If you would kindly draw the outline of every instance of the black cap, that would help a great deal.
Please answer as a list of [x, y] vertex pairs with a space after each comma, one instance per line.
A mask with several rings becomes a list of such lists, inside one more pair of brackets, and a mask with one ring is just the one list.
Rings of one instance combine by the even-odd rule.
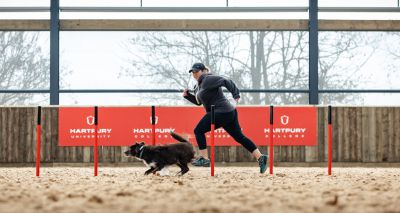
[[195, 63], [195, 65], [194, 63], [192, 67], [189, 71], [189, 73], [193, 72], [194, 71], [202, 70], [206, 69], [205, 65], [202, 63]]

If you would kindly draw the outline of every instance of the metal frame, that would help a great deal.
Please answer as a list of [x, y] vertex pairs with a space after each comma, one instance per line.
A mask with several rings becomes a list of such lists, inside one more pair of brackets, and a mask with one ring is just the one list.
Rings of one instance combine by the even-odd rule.
[[[176, 89], [60, 89], [58, 93], [180, 93], [184, 90]], [[323, 89], [319, 89], [318, 92], [321, 93], [400, 93], [400, 89], [344, 89], [346, 90], [338, 89], [331, 89], [327, 90]], [[309, 93], [309, 89], [241, 89], [240, 91], [244, 93]], [[42, 89], [25, 89], [21, 90], [17, 89], [11, 89], [9, 90], [0, 90], [0, 93], [50, 93], [51, 90], [46, 89], [40, 90]], [[228, 92], [226, 89], [224, 92]]]
[[[307, 12], [309, 7], [230, 7], [226, 7], [59, 7], [59, 12], [106, 12], [104, 13], [113, 12], [148, 12], [175, 13], [180, 12], [184, 13], [187, 12], [191, 13], [214, 12]], [[0, 7], [0, 12], [50, 12], [51, 9], [48, 7]]]
[[59, 33], [60, 29], [59, 20], [59, 0], [51, 0], [51, 10], [50, 33], [50, 105], [59, 105]]
[[146, 12], [171, 13], [203, 13], [208, 12], [206, 13], [223, 12], [251, 12], [249, 13], [258, 12], [307, 12], [309, 7], [60, 7], [60, 12], [132, 12], [136, 13], [141, 12], [147, 13]]
[[[330, 30], [326, 28], [319, 29], [319, 21], [324, 24], [330, 20], [318, 20], [318, 12], [341, 12], [345, 13], [354, 12], [400, 12], [400, 7], [380, 7], [376, 8], [368, 7], [318, 7], [318, 0], [309, 0], [309, 7], [229, 7], [229, 0], [226, 0], [226, 7], [143, 7], [142, 0], [140, 2], [140, 7], [59, 7], [59, 0], [51, 0], [50, 7], [0, 7], [0, 12], [50, 12], [50, 89], [18, 90], [0, 90], [0, 93], [50, 93], [50, 105], [59, 105], [59, 93], [179, 93], [183, 90], [173, 89], [59, 89], [59, 33], [61, 29], [61, 25], [62, 21], [68, 21], [59, 19], [60, 12], [70, 13], [71, 12], [117, 12], [136, 13], [161, 12], [178, 13], [182, 12], [197, 13], [202, 12], [213, 13], [236, 12], [240, 13], [263, 12], [286, 12], [290, 13], [297, 12], [308, 12], [309, 16], [309, 22], [308, 29], [297, 29], [293, 28], [287, 29], [275, 29], [278, 30], [309, 30], [309, 89], [244, 89], [240, 92], [247, 93], [309, 93], [309, 104], [319, 104], [318, 97], [320, 93], [400, 93], [400, 89], [395, 89], [391, 90], [385, 89], [374, 89], [326, 90], [318, 88], [318, 32], [322, 30]], [[382, 30], [378, 27], [375, 29], [364, 28], [360, 30]], [[345, 30], [358, 30], [351, 27]], [[240, 30], [240, 28], [234, 28], [230, 30]], [[383, 30], [391, 30], [386, 27]], [[34, 20], [23, 20], [29, 22]], [[398, 30], [396, 25], [394, 30]], [[194, 20], [185, 20], [188, 22]], [[16, 30], [25, 30], [19, 28]], [[194, 30], [203, 30], [195, 28]], [[212, 29], [203, 29], [207, 31]], [[105, 29], [108, 30], [116, 30], [114, 29]], [[123, 30], [131, 30], [129, 29], [120, 29]], [[388, 24], [393, 27], [391, 23]]]
[[[142, 7], [144, 6], [136, 7], [89, 7], [81, 6], [59, 7], [60, 12], [130, 12], [166, 12], [170, 13], [185, 12], [195, 13], [199, 12], [203, 13], [204, 12], [210, 13], [208, 12], [308, 12], [309, 7], [230, 7], [227, 2], [227, 7]], [[345, 13], [364, 12], [372, 13], [379, 12], [390, 13], [395, 12], [400, 12], [400, 6], [396, 7], [318, 7], [318, 12], [341, 12]], [[51, 7], [0, 7], [0, 12], [51, 12]]]
[[309, 0], [309, 56], [309, 104], [317, 105], [319, 103], [318, 94], [318, 58], [319, 60], [318, 51], [318, 0]]
[[50, 7], [0, 7], [0, 12], [50, 12]]
[[318, 12], [345, 12], [349, 13], [360, 12], [365, 12], [369, 13], [373, 12], [382, 12], [387, 13], [396, 12], [400, 12], [400, 8], [396, 7], [319, 7]]

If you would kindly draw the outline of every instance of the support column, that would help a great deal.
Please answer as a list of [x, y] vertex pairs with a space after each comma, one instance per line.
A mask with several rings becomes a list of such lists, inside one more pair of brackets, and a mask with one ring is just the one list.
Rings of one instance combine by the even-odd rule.
[[309, 0], [309, 104], [315, 105], [319, 104], [318, 91], [318, 35], [318, 0]]
[[51, 0], [50, 11], [51, 15], [50, 26], [50, 105], [59, 105], [59, 10], [59, 0]]

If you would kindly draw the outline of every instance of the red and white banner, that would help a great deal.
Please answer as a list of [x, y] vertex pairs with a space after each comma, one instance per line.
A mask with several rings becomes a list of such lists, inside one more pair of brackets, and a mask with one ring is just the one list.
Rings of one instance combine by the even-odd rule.
[[[148, 144], [151, 144], [152, 133], [151, 118], [151, 107], [98, 107], [98, 142], [100, 146], [129, 146], [136, 142], [143, 141]], [[312, 146], [317, 144], [317, 112], [316, 107], [274, 107], [274, 145], [287, 145], [289, 146], [300, 145]], [[59, 112], [59, 146], [93, 146], [95, 134], [94, 117], [94, 107], [60, 107]], [[156, 117], [155, 134], [156, 132], [156, 144], [160, 144], [175, 143], [175, 140], [169, 135], [169, 131], [174, 131], [180, 134], [187, 134], [194, 145], [196, 145], [193, 130], [199, 121], [205, 113], [203, 107], [156, 107], [155, 113]], [[269, 139], [269, 106], [263, 107], [238, 107], [239, 121], [243, 132], [249, 138], [258, 146], [264, 146], [268, 145]], [[215, 146], [238, 146], [241, 145], [221, 128], [215, 131]]]

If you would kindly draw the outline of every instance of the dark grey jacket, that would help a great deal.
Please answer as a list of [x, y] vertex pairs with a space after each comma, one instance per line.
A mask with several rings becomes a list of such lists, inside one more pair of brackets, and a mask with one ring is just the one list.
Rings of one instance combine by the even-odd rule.
[[198, 80], [198, 84], [195, 88], [194, 95], [188, 92], [188, 96], [184, 98], [195, 104], [200, 106], [202, 104], [207, 112], [211, 112], [211, 105], [215, 105], [215, 112], [230, 112], [235, 110], [235, 106], [233, 106], [225, 96], [221, 87], [225, 87], [228, 91], [232, 93], [234, 99], [240, 98], [240, 92], [232, 80], [227, 79], [223, 77], [210, 74], [202, 74]]

